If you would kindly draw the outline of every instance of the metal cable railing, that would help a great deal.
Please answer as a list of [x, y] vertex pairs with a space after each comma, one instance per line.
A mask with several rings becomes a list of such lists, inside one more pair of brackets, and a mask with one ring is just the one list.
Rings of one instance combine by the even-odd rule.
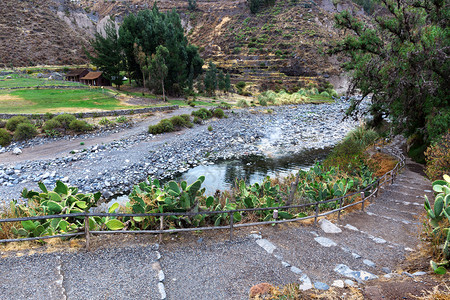
[[[26, 221], [72, 217], [84, 217], [84, 227], [78, 229], [78, 232], [55, 235], [36, 237], [9, 239], [1, 239], [0, 243], [41, 240], [52, 238], [80, 236], [84, 235], [86, 239], [86, 248], [89, 249], [90, 235], [116, 234], [126, 233], [137, 234], [142, 233], [155, 234], [159, 234], [160, 241], [163, 233], [187, 232], [209, 230], [218, 230], [229, 229], [230, 233], [230, 239], [233, 239], [233, 229], [245, 227], [284, 223], [312, 219], [317, 223], [318, 218], [334, 213], [338, 213], [338, 218], [340, 218], [341, 211], [356, 205], [361, 204], [361, 210], [364, 210], [366, 201], [373, 197], [377, 197], [379, 192], [380, 187], [388, 183], [393, 183], [397, 175], [406, 166], [405, 157], [400, 151], [393, 150], [389, 153], [394, 156], [398, 161], [394, 168], [386, 173], [375, 182], [369, 185], [363, 189], [341, 197], [312, 203], [276, 207], [256, 208], [250, 208], [219, 211], [181, 212], [157, 213], [87, 213], [66, 214], [5, 219], [0, 219], [0, 223]], [[106, 231], [91, 231], [89, 228], [89, 217], [159, 217], [160, 225], [158, 230], [128, 230]], [[164, 229], [164, 218], [171, 216], [183, 216], [212, 215], [215, 214], [228, 214], [231, 224], [223, 226], [213, 226], [185, 228]], [[234, 212], [247, 212], [266, 211], [268, 210], [273, 211], [273, 217], [275, 220], [258, 222], [234, 224]], [[314, 208], [314, 214], [304, 217], [289, 219], [276, 220], [278, 211], [298, 208]], [[338, 204], [338, 208], [320, 213], [320, 205], [334, 202]], [[352, 198], [356, 196], [360, 196], [361, 200], [344, 205], [347, 198]]]

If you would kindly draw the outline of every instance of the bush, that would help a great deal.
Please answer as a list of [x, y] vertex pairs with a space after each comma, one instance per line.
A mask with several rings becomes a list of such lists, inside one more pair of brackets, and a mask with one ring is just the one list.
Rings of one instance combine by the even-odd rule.
[[214, 109], [213, 114], [214, 117], [219, 118], [224, 118], [225, 115], [223, 110], [219, 108], [215, 108], [217, 109]]
[[207, 129], [209, 130], [207, 131], [211, 131], [209, 132], [213, 131], [213, 129], [211, 125], [209, 125]]
[[266, 106], [268, 105], [267, 102], [266, 98], [261, 95], [258, 96], [258, 101], [261, 106]]
[[7, 121], [6, 125], [6, 129], [12, 132], [14, 132], [18, 126], [19, 124], [26, 123], [31, 124], [30, 120], [27, 117], [23, 116], [14, 116]]
[[244, 81], [240, 81], [236, 84], [236, 88], [241, 89], [245, 88], [246, 84]]
[[191, 119], [190, 115], [186, 114], [183, 114], [179, 116], [184, 119], [186, 123], [188, 123], [192, 120]]
[[362, 148], [366, 148], [369, 145], [375, 142], [378, 138], [379, 137], [378, 133], [371, 129], [366, 129], [365, 127], [361, 126], [353, 130], [347, 135], [346, 139], [352, 139], [355, 143], [359, 144]]
[[60, 114], [62, 115], [57, 115], [57, 116], [53, 118], [61, 123], [62, 128], [67, 129], [69, 129], [69, 126], [72, 121], [76, 120], [76, 117], [70, 114]]
[[239, 101], [238, 99], [237, 106], [239, 107], [246, 108], [244, 107], [249, 107], [249, 106], [248, 102], [244, 99], [240, 99]]
[[320, 96], [327, 97], [325, 98], [330, 98], [330, 94], [328, 92], [324, 91], [325, 92], [320, 93]]
[[0, 129], [0, 145], [3, 147], [5, 147], [9, 145], [11, 141], [11, 136], [5, 129], [1, 128]]
[[202, 119], [196, 116], [195, 116], [193, 120], [193, 123], [197, 124], [201, 124], [202, 123]]
[[435, 180], [441, 179], [443, 175], [449, 172], [450, 168], [450, 130], [448, 130], [446, 134], [442, 136], [440, 140], [427, 148], [425, 152], [426, 161], [426, 165], [425, 172], [430, 179], [434, 181]]
[[99, 121], [99, 125], [100, 125], [106, 126], [111, 124], [114, 122], [112, 122], [108, 119], [105, 117], [103, 118]]
[[202, 108], [200, 109], [191, 113], [194, 117], [198, 117], [204, 120], [211, 118], [213, 114], [212, 113], [212, 112], [205, 108]]
[[54, 130], [58, 128], [62, 128], [62, 123], [55, 119], [51, 119], [47, 121], [46, 121], [43, 126], [42, 129], [45, 131], [50, 131]]
[[14, 134], [14, 139], [17, 140], [25, 140], [30, 139], [36, 136], [37, 135], [37, 131], [35, 126], [33, 124], [29, 123], [21, 123], [19, 124], [18, 124]]
[[77, 132], [84, 132], [92, 130], [92, 126], [85, 121], [74, 119], [76, 120], [71, 121], [69, 125], [69, 129], [74, 131]]
[[148, 131], [151, 134], [160, 134], [166, 132], [170, 132], [174, 131], [174, 126], [172, 122], [168, 119], [162, 119], [158, 124], [149, 126]]
[[128, 121], [127, 117], [123, 116], [119, 116], [121, 117], [117, 117], [116, 120], [117, 123], [124, 123], [128, 122]]
[[2, 120], [0, 120], [0, 128], [5, 128], [6, 126], [6, 121]]
[[179, 116], [174, 116], [169, 119], [172, 124], [173, 124], [174, 128], [178, 128], [185, 127], [187, 123], [185, 119], [183, 117]]

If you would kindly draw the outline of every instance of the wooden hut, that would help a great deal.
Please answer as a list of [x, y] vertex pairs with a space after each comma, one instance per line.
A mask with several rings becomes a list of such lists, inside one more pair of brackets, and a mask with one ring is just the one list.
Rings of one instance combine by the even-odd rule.
[[71, 81], [80, 82], [80, 79], [85, 76], [89, 73], [89, 70], [87, 69], [73, 69], [66, 73], [65, 77], [67, 81]]
[[102, 73], [104, 72], [89, 72], [88, 74], [81, 78], [81, 82], [88, 85], [97, 86], [111, 86], [111, 84], [110, 80], [107, 79], [102, 76]]

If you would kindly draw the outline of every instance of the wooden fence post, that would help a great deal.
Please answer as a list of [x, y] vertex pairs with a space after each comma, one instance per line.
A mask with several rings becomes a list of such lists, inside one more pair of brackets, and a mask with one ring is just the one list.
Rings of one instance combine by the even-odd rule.
[[[163, 224], [164, 220], [164, 216], [160, 216], [160, 231], [164, 230], [163, 229], [164, 223]], [[163, 242], [162, 241], [162, 232], [160, 232], [159, 235], [159, 243]]]
[[233, 238], [233, 230], [234, 216], [232, 212], [229, 213], [230, 217], [230, 242]]
[[314, 221], [315, 225], [317, 225], [317, 221], [319, 212], [319, 206], [317, 203], [316, 206], [315, 217]]
[[365, 197], [365, 196], [364, 192], [361, 192], [362, 206], [361, 210], [364, 211]]
[[89, 219], [88, 215], [85, 215], [85, 219], [84, 222], [85, 222], [84, 226], [85, 232], [86, 246], [86, 250], [89, 251], [90, 251], [90, 241], [89, 224]]
[[342, 202], [343, 198], [342, 196], [339, 200], [339, 205], [338, 216], [338, 220], [340, 220], [341, 210], [342, 206]]

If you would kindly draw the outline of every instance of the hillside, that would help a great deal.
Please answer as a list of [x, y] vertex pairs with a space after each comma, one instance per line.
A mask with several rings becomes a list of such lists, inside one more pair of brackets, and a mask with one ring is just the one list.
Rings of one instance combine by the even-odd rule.
[[[338, 38], [339, 32], [333, 27], [332, 14], [337, 11], [330, 0], [278, 0], [274, 6], [262, 10], [256, 15], [250, 13], [246, 0], [226, 0], [216, 1], [198, 0], [196, 10], [189, 12], [187, 0], [172, 1], [162, 0], [156, 2], [161, 11], [175, 9], [180, 13], [189, 41], [200, 47], [201, 56], [207, 61], [212, 60], [221, 68], [230, 73], [233, 82], [242, 81], [255, 84], [262, 89], [293, 88], [306, 84], [314, 77], [329, 79], [331, 75], [339, 75], [339, 60], [335, 57], [331, 58], [322, 54], [330, 42]], [[16, 67], [32, 64], [66, 64], [86, 62], [82, 47], [97, 29], [101, 29], [109, 17], [120, 23], [124, 16], [152, 6], [154, 2], [150, 0], [99, 1], [85, 0], [57, 0], [45, 1], [41, 0], [16, 2], [11, 0], [6, 0], [6, 6], [1, 7], [2, 18], [0, 25], [4, 33], [1, 38], [9, 47], [0, 49], [0, 62], [7, 66], [13, 63]], [[336, 9], [342, 10], [341, 3]], [[20, 16], [15, 20], [14, 15]]]
[[0, 6], [0, 67], [25, 66], [40, 64], [73, 64], [86, 62], [86, 58], [81, 47], [87, 43], [87, 36], [80, 34], [75, 31], [67, 24], [58, 18], [54, 10], [52, 11], [46, 0], [35, 0], [31, 1], [17, 0], [2, 0]]

